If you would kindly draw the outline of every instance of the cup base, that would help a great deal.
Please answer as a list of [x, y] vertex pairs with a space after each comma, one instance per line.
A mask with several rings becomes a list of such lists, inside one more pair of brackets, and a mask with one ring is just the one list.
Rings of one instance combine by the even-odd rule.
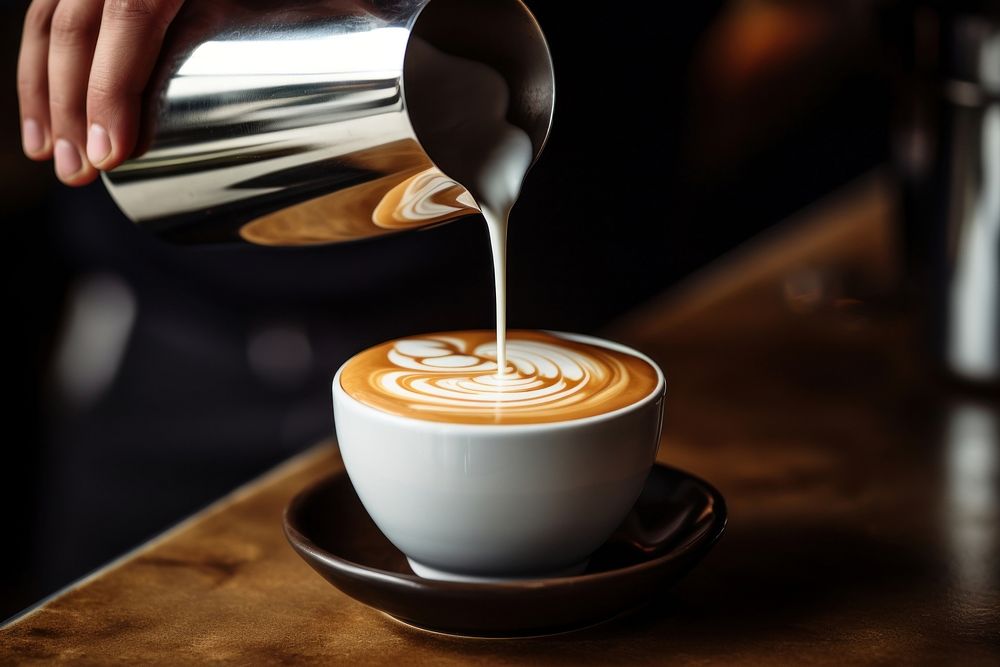
[[502, 583], [536, 579], [543, 579], [574, 576], [582, 574], [589, 563], [589, 558], [573, 566], [555, 571], [551, 571], [514, 576], [479, 576], [460, 573], [454, 573], [433, 568], [415, 561], [407, 556], [407, 561], [415, 574], [422, 578], [434, 580], [468, 583]]

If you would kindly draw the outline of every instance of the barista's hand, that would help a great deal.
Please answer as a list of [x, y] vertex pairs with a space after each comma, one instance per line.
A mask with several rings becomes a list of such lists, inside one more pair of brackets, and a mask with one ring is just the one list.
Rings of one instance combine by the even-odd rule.
[[55, 157], [55, 173], [65, 184], [77, 186], [93, 181], [99, 170], [110, 170], [129, 157], [137, 141], [141, 97], [159, 53], [164, 35], [184, 0], [33, 0], [26, 15], [18, 67], [18, 78], [23, 148], [28, 157], [41, 161]]

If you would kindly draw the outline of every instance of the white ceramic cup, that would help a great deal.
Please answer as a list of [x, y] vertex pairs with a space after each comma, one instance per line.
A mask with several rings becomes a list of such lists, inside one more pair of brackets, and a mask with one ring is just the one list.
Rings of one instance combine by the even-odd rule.
[[582, 335], [555, 333], [559, 337], [635, 355], [656, 369], [658, 384], [649, 395], [626, 407], [596, 416], [549, 423], [497, 425], [445, 423], [393, 415], [363, 404], [346, 393], [340, 383], [343, 366], [333, 380], [333, 401], [338, 441], [347, 472], [366, 510], [384, 535], [406, 555], [414, 572], [423, 577], [448, 580], [481, 581], [566, 575], [583, 571], [591, 554], [615, 531], [637, 499], [655, 459], [662, 421], [665, 386], [662, 371], [650, 358], [620, 344]]

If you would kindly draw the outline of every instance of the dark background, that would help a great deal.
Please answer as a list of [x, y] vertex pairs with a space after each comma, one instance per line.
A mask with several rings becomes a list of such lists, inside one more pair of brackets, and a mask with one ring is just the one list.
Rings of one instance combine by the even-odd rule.
[[[422, 331], [492, 326], [492, 280], [485, 226], [473, 218], [425, 232], [344, 246], [310, 249], [193, 249], [166, 246], [130, 225], [98, 184], [76, 191], [57, 184], [49, 165], [29, 162], [20, 151], [14, 72], [25, 2], [0, 2], [0, 201], [7, 365], [0, 507], [5, 508], [0, 559], [0, 620], [70, 582], [334, 431], [327, 383], [345, 357], [381, 340]], [[557, 111], [549, 146], [529, 178], [510, 228], [509, 325], [593, 332], [761, 230], [886, 159], [894, 94], [887, 39], [896, 27], [891, 3], [833, 0], [572, 5], [551, 0], [527, 0], [549, 38], [557, 73]]]

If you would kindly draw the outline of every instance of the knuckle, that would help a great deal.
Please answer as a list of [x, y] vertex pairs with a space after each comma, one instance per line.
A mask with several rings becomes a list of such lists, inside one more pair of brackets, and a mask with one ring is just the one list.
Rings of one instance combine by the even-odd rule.
[[60, 3], [51, 19], [51, 31], [53, 39], [60, 42], [72, 42], [89, 35], [93, 32], [95, 27], [91, 22], [86, 12], [80, 10], [75, 3]]
[[163, 13], [162, 9], [163, 3], [157, 0], [107, 0], [105, 7], [106, 16], [110, 19], [115, 21], [157, 24], [162, 22]]
[[67, 93], [64, 86], [57, 86], [49, 90], [49, 114], [52, 118], [52, 122], [62, 125], [76, 125], [84, 115], [84, 99]]
[[33, 0], [26, 11], [24, 23], [26, 30], [35, 33], [48, 33], [52, 17], [51, 3], [41, 0]]
[[102, 104], [114, 99], [119, 96], [119, 90], [116, 84], [102, 77], [99, 79], [92, 79], [88, 88], [88, 101], [92, 103]]
[[87, 98], [88, 108], [94, 111], [107, 111], [122, 104], [129, 93], [121, 80], [104, 76], [95, 76], [90, 79]]
[[35, 96], [45, 91], [44, 81], [38, 77], [32, 76], [26, 73], [20, 74], [17, 78], [17, 89], [21, 97]]
[[83, 100], [68, 96], [58, 87], [51, 90], [49, 100], [50, 110], [53, 117], [67, 118], [71, 118], [77, 115], [82, 108]]

